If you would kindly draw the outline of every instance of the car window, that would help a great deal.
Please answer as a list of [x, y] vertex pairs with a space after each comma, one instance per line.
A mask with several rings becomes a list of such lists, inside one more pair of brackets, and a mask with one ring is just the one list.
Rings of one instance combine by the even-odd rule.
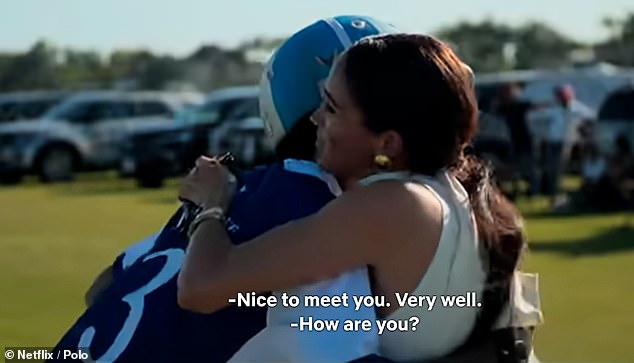
[[17, 103], [18, 102], [2, 102], [4, 103], [0, 103], [0, 121], [8, 121], [13, 120], [17, 118], [17, 113], [16, 115], [15, 110]]
[[57, 102], [54, 100], [34, 100], [30, 101], [13, 101], [5, 102], [0, 104], [0, 121], [8, 121], [20, 119], [32, 119], [40, 117], [43, 114]]
[[130, 102], [110, 101], [96, 101], [94, 102], [88, 102], [78, 103], [76, 107], [67, 113], [66, 119], [72, 122], [87, 124], [107, 119], [116, 119], [130, 117], [133, 115], [133, 106]]
[[214, 100], [206, 103], [199, 107], [196, 111], [198, 118], [197, 122], [209, 122], [224, 121], [230, 119], [241, 119], [259, 115], [259, 108], [258, 99], [252, 97], [250, 98], [245, 97], [241, 98], [235, 98], [218, 100]]
[[198, 110], [202, 112], [218, 112], [219, 107], [222, 105], [222, 102], [216, 101], [210, 101], [200, 106]]
[[91, 102], [80, 102], [76, 103], [70, 104], [66, 107], [60, 110], [60, 112], [55, 114], [52, 118], [56, 119], [67, 120], [74, 123], [79, 123], [86, 120], [89, 114], [90, 115], [95, 104]]
[[233, 100], [225, 101], [220, 108], [220, 113], [219, 111], [220, 117], [218, 118], [222, 121], [226, 120], [228, 118], [235, 113], [237, 108], [239, 108], [243, 101], [243, 99], [231, 99]]
[[214, 123], [221, 119], [222, 116], [225, 111], [224, 110], [227, 106], [227, 101], [223, 100], [215, 100], [204, 103], [203, 105], [196, 107], [191, 112], [196, 115], [195, 122], [198, 123]]
[[142, 101], [137, 103], [135, 113], [138, 116], [146, 116], [171, 115], [172, 113], [170, 109], [163, 103], [156, 101]]
[[19, 108], [18, 112], [21, 118], [37, 118], [41, 116], [49, 109], [56, 104], [60, 100], [39, 100], [41, 101], [28, 102], [22, 103]]
[[621, 120], [630, 120], [634, 121], [634, 90], [629, 90], [627, 91], [621, 91], [614, 93], [607, 98], [600, 109], [599, 114], [599, 120], [612, 120], [616, 119]]
[[257, 98], [249, 98], [247, 99], [243, 99], [238, 103], [235, 106], [229, 113], [226, 118], [229, 119], [242, 119], [259, 116], [259, 102]]

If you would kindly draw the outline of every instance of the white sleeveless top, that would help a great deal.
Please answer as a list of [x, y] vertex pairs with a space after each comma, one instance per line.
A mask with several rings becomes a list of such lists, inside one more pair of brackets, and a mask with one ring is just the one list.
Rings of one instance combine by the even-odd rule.
[[380, 354], [395, 361], [426, 360], [446, 355], [466, 341], [474, 326], [479, 308], [475, 307], [444, 307], [441, 296], [464, 295], [475, 291], [476, 301], [480, 301], [486, 279], [486, 272], [482, 261], [476, 225], [467, 193], [457, 179], [447, 172], [443, 171], [432, 177], [401, 172], [376, 174], [359, 181], [364, 185], [383, 180], [401, 180], [414, 182], [425, 186], [434, 194], [442, 205], [443, 215], [443, 225], [439, 243], [430, 265], [421, 281], [410, 295], [437, 296], [431, 311], [426, 303], [424, 307], [400, 307], [384, 320], [408, 320], [412, 317], [419, 317], [419, 322], [415, 331], [384, 331], [380, 338]]

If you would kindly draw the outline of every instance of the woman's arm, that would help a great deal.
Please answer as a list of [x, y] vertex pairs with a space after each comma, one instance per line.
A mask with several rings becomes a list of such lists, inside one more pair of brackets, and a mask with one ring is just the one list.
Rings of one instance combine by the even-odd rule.
[[[200, 312], [212, 312], [228, 304], [228, 299], [236, 297], [237, 293], [279, 291], [330, 278], [360, 266], [369, 265], [379, 270], [392, 258], [403, 258], [417, 250], [415, 261], [431, 260], [440, 234], [442, 215], [440, 205], [433, 195], [423, 186], [410, 186], [397, 182], [377, 182], [348, 191], [312, 216], [278, 227], [246, 243], [237, 246], [231, 245], [222, 221], [211, 219], [203, 222], [192, 236], [178, 280], [178, 301], [183, 308]], [[208, 208], [219, 206], [225, 211], [235, 191], [235, 178], [214, 159], [201, 157], [181, 187], [180, 196]], [[266, 206], [262, 206], [261, 213], [266, 213]]]
[[[330, 203], [315, 215], [276, 228], [249, 242], [236, 246], [232, 245], [221, 221], [213, 219], [203, 222], [192, 236], [181, 272], [178, 279], [178, 300], [181, 307], [199, 312], [212, 312], [228, 304], [228, 298], [236, 297], [237, 293], [260, 292], [285, 289], [330, 278], [358, 266], [372, 264], [383, 239], [390, 233], [391, 225], [397, 224], [389, 216], [394, 194], [381, 189], [394, 189], [393, 185], [377, 185], [346, 193], [341, 197]], [[261, 213], [267, 213], [264, 205]]]

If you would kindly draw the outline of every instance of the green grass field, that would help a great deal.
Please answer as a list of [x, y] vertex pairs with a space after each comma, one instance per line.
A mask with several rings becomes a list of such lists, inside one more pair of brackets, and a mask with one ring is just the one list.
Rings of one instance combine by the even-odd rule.
[[[83, 295], [95, 275], [115, 257], [123, 247], [159, 229], [178, 205], [175, 196], [175, 180], [160, 190], [138, 190], [132, 181], [117, 180], [112, 174], [97, 173], [83, 175], [76, 183], [45, 186], [31, 181], [19, 186], [0, 186], [0, 292], [0, 343], [4, 346], [52, 346], [84, 308]], [[581, 215], [554, 215], [545, 213], [545, 200], [533, 202], [524, 201], [519, 204], [527, 218], [527, 226], [531, 240], [531, 250], [525, 265], [527, 271], [539, 272], [543, 306], [546, 322], [537, 332], [537, 354], [543, 362], [634, 362], [634, 344], [630, 343], [634, 328], [634, 284], [630, 281], [634, 273], [634, 216], [631, 229], [623, 228], [627, 220], [625, 214]]]

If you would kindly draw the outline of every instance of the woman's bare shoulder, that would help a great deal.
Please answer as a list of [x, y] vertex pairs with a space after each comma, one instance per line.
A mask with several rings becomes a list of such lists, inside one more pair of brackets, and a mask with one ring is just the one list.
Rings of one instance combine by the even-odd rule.
[[[345, 215], [352, 220], [361, 220], [368, 229], [380, 229], [384, 230], [392, 226], [396, 229], [401, 228], [403, 224], [415, 222], [420, 224], [437, 223], [442, 217], [442, 208], [440, 203], [432, 192], [423, 185], [398, 181], [380, 181], [363, 186], [359, 186], [351, 189], [331, 203], [331, 208], [339, 211], [341, 216]], [[328, 213], [328, 207], [323, 211]]]

